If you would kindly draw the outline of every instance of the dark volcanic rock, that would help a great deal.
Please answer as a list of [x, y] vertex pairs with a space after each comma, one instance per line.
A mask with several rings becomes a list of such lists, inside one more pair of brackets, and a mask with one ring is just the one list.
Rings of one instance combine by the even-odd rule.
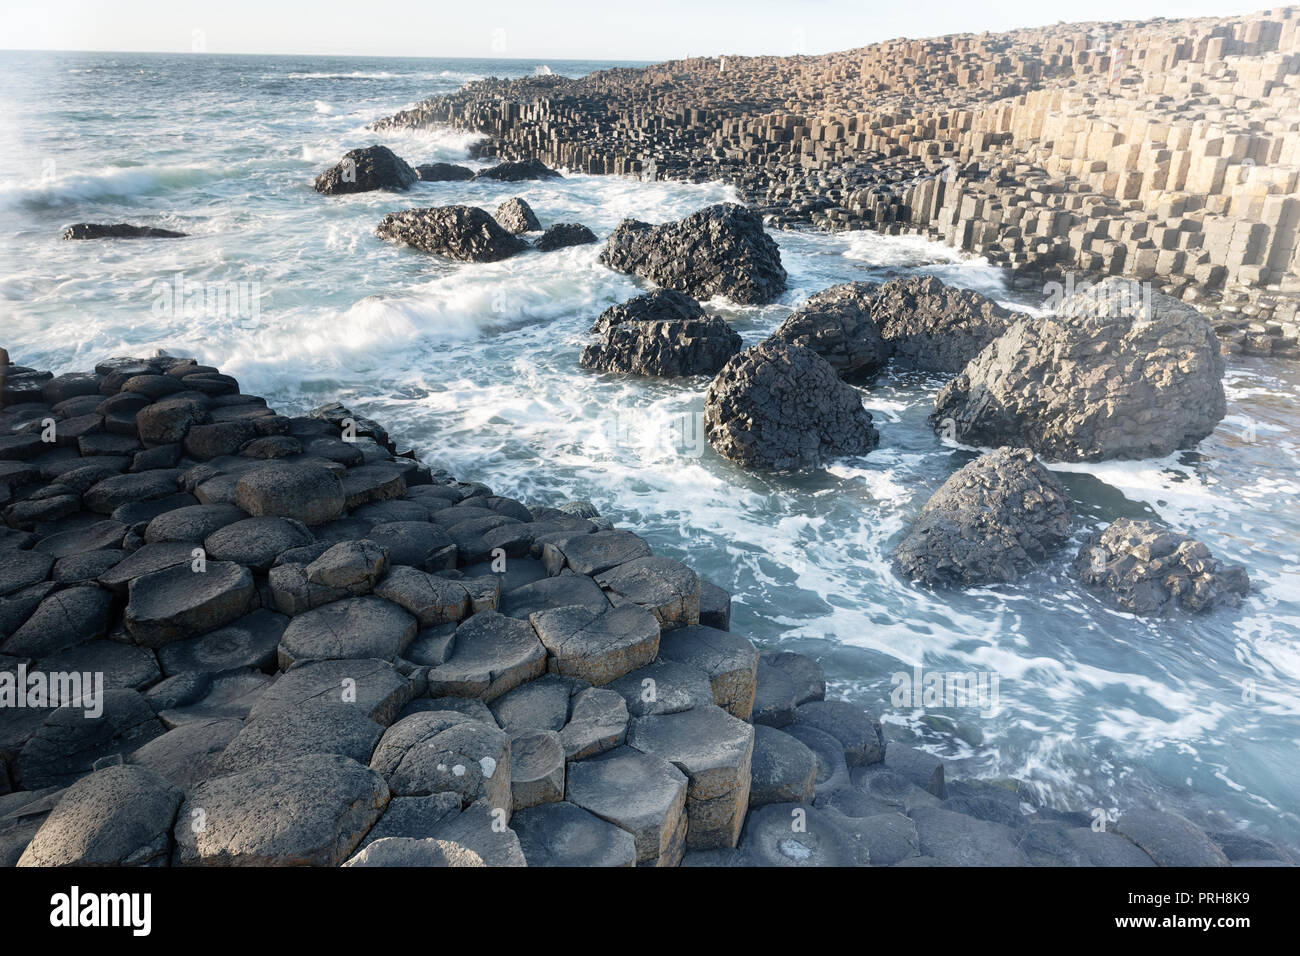
[[414, 171], [420, 181], [432, 182], [455, 181], [465, 181], [474, 178], [474, 171], [468, 167], [460, 165], [441, 162], [425, 164], [414, 167]]
[[1022, 316], [1007, 309], [975, 291], [948, 286], [933, 276], [914, 276], [892, 280], [876, 288], [871, 296], [870, 311], [883, 339], [892, 352], [895, 364], [901, 368], [956, 373]]
[[732, 358], [708, 387], [705, 406], [705, 428], [707, 440], [720, 455], [752, 468], [782, 469], [818, 466], [831, 457], [866, 454], [878, 444], [879, 436], [855, 389], [843, 383], [827, 361], [808, 348], [767, 341]]
[[[685, 296], [680, 296], [699, 310], [699, 317], [662, 320], [627, 315], [625, 320], [609, 323], [600, 342], [584, 348], [579, 360], [581, 367], [593, 370], [670, 377], [717, 373], [731, 357], [741, 351], [741, 338], [721, 317], [705, 315], [694, 302]], [[648, 298], [643, 296], [615, 308], [625, 308]], [[656, 310], [652, 307], [643, 311], [652, 315]]]
[[754, 211], [735, 203], [722, 203], [707, 208], [678, 221], [655, 226], [633, 219], [624, 220], [609, 239], [600, 260], [612, 269], [638, 275], [666, 288], [675, 289], [704, 300], [721, 294], [743, 304], [762, 304], [774, 300], [785, 288], [786, 276], [776, 244], [764, 230], [761, 218]]
[[534, 242], [534, 247], [541, 251], [551, 251], [566, 247], [596, 243], [598, 238], [588, 227], [579, 223], [556, 223], [546, 228], [542, 236]]
[[93, 223], [77, 223], [66, 228], [61, 236], [65, 240], [85, 240], [107, 238], [175, 238], [186, 237], [186, 233], [153, 227], [138, 226], [124, 223], [111, 224]]
[[930, 422], [944, 437], [968, 444], [1024, 446], [1051, 460], [1082, 461], [1159, 457], [1193, 445], [1208, 435], [1227, 412], [1223, 385], [1224, 363], [1211, 322], [1193, 308], [1161, 294], [1152, 294], [1149, 308], [1137, 307], [1125, 294], [1126, 282], [1112, 279], [1065, 300], [1057, 317], [1021, 320], [988, 346], [938, 394]]
[[327, 194], [347, 194], [381, 189], [392, 190], [406, 190], [417, 180], [416, 172], [406, 163], [385, 146], [374, 145], [369, 147], [348, 151], [339, 163], [319, 175], [315, 180], [314, 187], [317, 191]]
[[872, 297], [877, 287], [870, 283], [856, 282], [830, 287], [811, 296], [783, 322], [771, 336], [771, 340], [806, 347], [824, 357], [840, 376], [851, 379], [868, 376], [883, 367], [889, 359], [891, 349], [882, 338], [871, 312]]
[[1025, 449], [1004, 448], [984, 455], [955, 472], [925, 504], [918, 519], [895, 550], [895, 566], [904, 577], [929, 583], [965, 586], [1013, 581], [1052, 551], [1064, 545], [1068, 538], [1072, 503], [1062, 484]]
[[515, 182], [553, 178], [560, 178], [561, 174], [551, 169], [536, 158], [522, 161], [501, 163], [496, 166], [480, 171], [474, 175], [474, 179], [489, 179], [507, 182]]
[[686, 294], [668, 289], [660, 289], [635, 296], [602, 312], [589, 331], [594, 334], [606, 334], [615, 326], [623, 323], [656, 321], [663, 322], [699, 320], [709, 316], [696, 300]]
[[1119, 518], [1101, 533], [1094, 534], [1081, 547], [1075, 566], [1082, 581], [1112, 607], [1139, 614], [1161, 614], [1178, 607], [1198, 613], [1220, 605], [1237, 606], [1250, 587], [1245, 567], [1216, 560], [1204, 543], [1151, 522]]
[[541, 225], [531, 207], [526, 201], [518, 197], [514, 197], [502, 203], [498, 206], [494, 216], [495, 220], [508, 232], [515, 235], [527, 232], [541, 230]]
[[402, 242], [424, 251], [460, 261], [489, 262], [505, 259], [527, 248], [527, 243], [508, 232], [484, 210], [475, 207], [454, 205], [402, 211], [385, 216], [376, 230], [378, 236]]

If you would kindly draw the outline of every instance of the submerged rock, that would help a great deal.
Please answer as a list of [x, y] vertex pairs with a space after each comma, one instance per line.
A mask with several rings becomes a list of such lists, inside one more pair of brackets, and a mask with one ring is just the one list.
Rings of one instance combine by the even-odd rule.
[[314, 188], [319, 192], [332, 195], [353, 193], [376, 190], [406, 190], [418, 179], [417, 174], [408, 164], [386, 147], [379, 145], [373, 145], [369, 147], [348, 151], [339, 163], [319, 175], [314, 182]]
[[399, 241], [424, 251], [460, 261], [491, 262], [507, 258], [527, 249], [527, 243], [511, 234], [485, 211], [476, 207], [454, 205], [448, 206], [406, 210], [386, 215], [375, 231], [379, 237]]
[[878, 444], [879, 435], [857, 392], [840, 380], [828, 362], [809, 348], [766, 341], [731, 358], [708, 388], [705, 401], [705, 430], [708, 441], [718, 454], [752, 468], [782, 469], [816, 467], [833, 457], [866, 454]]
[[934, 585], [966, 586], [1012, 581], [1068, 541], [1072, 502], [1062, 484], [1025, 449], [1003, 448], [977, 458], [952, 475], [926, 503], [917, 520], [894, 551], [895, 566], [904, 577]]
[[432, 182], [455, 181], [465, 181], [474, 178], [474, 171], [468, 167], [460, 165], [441, 162], [425, 164], [414, 167], [414, 171], [420, 181]]
[[552, 251], [557, 249], [580, 245], [597, 243], [597, 236], [586, 226], [579, 223], [558, 223], [547, 227], [542, 236], [534, 242], [534, 247], [541, 251]]
[[187, 237], [187, 233], [152, 227], [139, 226], [125, 223], [110, 224], [94, 223], [76, 223], [63, 230], [62, 240], [85, 240], [109, 238], [174, 238]]
[[476, 172], [474, 179], [489, 179], [510, 182], [556, 178], [562, 178], [560, 173], [548, 167], [537, 158], [520, 161], [504, 162], [490, 168]]
[[1119, 518], [1103, 531], [1092, 535], [1080, 548], [1075, 567], [1082, 581], [1110, 606], [1137, 614], [1162, 614], [1177, 608], [1198, 613], [1221, 605], [1236, 607], [1251, 588], [1245, 567], [1217, 560], [1204, 543], [1151, 522]]
[[1111, 279], [1066, 300], [1057, 316], [1019, 321], [989, 345], [937, 396], [930, 422], [945, 438], [972, 445], [1021, 445], [1050, 460], [1089, 461], [1159, 457], [1194, 445], [1208, 435], [1227, 412], [1223, 385], [1224, 363], [1211, 322], [1190, 306], [1156, 293], [1146, 305], [1126, 293], [1127, 282]]
[[620, 223], [601, 254], [601, 262], [615, 270], [638, 275], [664, 287], [681, 291], [702, 300], [721, 294], [743, 304], [761, 304], [773, 301], [786, 287], [786, 275], [776, 243], [764, 230], [760, 216], [745, 206], [721, 202], [678, 221], [655, 226], [632, 218]]

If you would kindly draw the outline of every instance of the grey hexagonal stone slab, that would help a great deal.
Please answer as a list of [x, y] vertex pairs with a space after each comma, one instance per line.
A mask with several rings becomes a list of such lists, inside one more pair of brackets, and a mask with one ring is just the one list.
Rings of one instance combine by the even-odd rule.
[[625, 702], [619, 694], [606, 688], [586, 688], [572, 697], [569, 720], [559, 733], [568, 760], [581, 760], [620, 746], [625, 741], [629, 718]]
[[134, 690], [105, 690], [102, 695], [102, 715], [88, 719], [84, 707], [66, 705], [51, 712], [39, 729], [24, 745], [17, 762], [18, 779], [25, 789], [68, 784], [91, 770], [96, 761], [105, 756], [129, 753], [163, 733], [165, 729], [143, 697]]
[[635, 717], [676, 713], [713, 703], [713, 691], [708, 675], [700, 669], [691, 665], [661, 658], [606, 685], [624, 698], [630, 716]]
[[510, 738], [510, 765], [513, 806], [516, 811], [542, 804], [560, 801], [564, 798], [566, 761], [564, 746], [558, 733], [548, 730], [533, 730], [516, 734]]
[[1131, 810], [1123, 814], [1114, 826], [1114, 831], [1128, 838], [1161, 866], [1229, 866], [1227, 858], [1202, 830], [1186, 818], [1174, 813], [1155, 810]]
[[152, 770], [184, 791], [203, 781], [219, 775], [218, 762], [223, 752], [244, 726], [237, 718], [209, 718], [187, 722], [150, 741], [127, 756], [127, 763]]
[[807, 804], [780, 803], [766, 805], [749, 813], [739, 844], [740, 848], [756, 865], [794, 867], [857, 866], [869, 863], [869, 855], [851, 833], [841, 827], [827, 814]]
[[403, 608], [417, 619], [421, 628], [459, 622], [471, 613], [471, 596], [465, 586], [458, 582], [399, 564], [375, 587], [375, 594]]
[[556, 577], [544, 578], [501, 594], [499, 607], [502, 614], [525, 621], [533, 613], [551, 608], [580, 605], [595, 613], [602, 612], [611, 606], [601, 589], [589, 576], [575, 574], [563, 574]]
[[273, 764], [308, 754], [325, 753], [345, 756], [367, 765], [386, 728], [372, 720], [359, 708], [309, 700], [290, 708], [276, 711], [272, 716], [247, 722], [222, 753], [216, 764], [218, 773], [231, 773], [266, 764]]
[[412, 692], [410, 681], [395, 670], [389, 662], [375, 659], [306, 661], [281, 675], [258, 699], [247, 715], [252, 720], [266, 718], [309, 699], [343, 707], [356, 707], [377, 723], [387, 727], [411, 698]]
[[632, 834], [569, 802], [555, 802], [520, 810], [512, 817], [511, 828], [516, 832], [524, 855], [530, 867], [634, 867], [637, 859], [636, 844]]
[[814, 797], [814, 788], [817, 772], [817, 761], [812, 751], [798, 739], [769, 726], [754, 725], [755, 737], [752, 761], [749, 806], [753, 808], [774, 803], [811, 803]]
[[172, 827], [183, 796], [182, 791], [155, 772], [139, 767], [118, 765], [100, 770], [71, 785], [42, 825], [18, 862], [18, 866], [143, 866], [165, 864], [170, 848]]
[[548, 653], [547, 669], [552, 673], [582, 679], [594, 685], [605, 684], [653, 661], [657, 654], [660, 637], [660, 625], [654, 615], [640, 607], [632, 605], [595, 613], [580, 605], [543, 610], [530, 615], [529, 620]]
[[795, 712], [795, 724], [812, 727], [834, 736], [843, 746], [846, 763], [851, 767], [862, 766], [879, 762], [884, 759], [885, 747], [879, 723], [863, 711], [861, 707], [842, 701], [815, 701], [800, 705]]
[[399, 837], [386, 837], [370, 843], [342, 865], [348, 867], [484, 867], [486, 863], [477, 853], [455, 842], [435, 839], [419, 839]]
[[1029, 863], [1017, 845], [1016, 832], [1004, 825], [978, 819], [936, 807], [926, 807], [913, 810], [910, 815], [916, 825], [922, 855], [936, 858], [946, 865], [959, 866], [1023, 866]]
[[338, 517], [344, 512], [346, 503], [344, 484], [333, 470], [319, 465], [304, 465], [274, 462], [250, 469], [240, 476], [235, 487], [235, 503], [251, 516], [275, 516], [293, 518], [310, 527], [325, 523]]
[[564, 566], [581, 575], [594, 575], [637, 558], [646, 557], [652, 554], [649, 546], [642, 538], [628, 531], [610, 530], [587, 534], [579, 533], [543, 547], [542, 560], [551, 574], [556, 575]]
[[666, 627], [696, 625], [700, 623], [700, 580], [694, 571], [681, 562], [667, 557], [647, 556], [637, 558], [596, 574], [594, 579], [607, 593], [614, 605], [634, 604], [646, 608]]
[[525, 682], [540, 676], [546, 668], [546, 651], [529, 624], [492, 611], [484, 611], [461, 623], [456, 631], [453, 651], [446, 663], [430, 669], [428, 675], [430, 696], [473, 696], [489, 702]]
[[568, 721], [572, 697], [586, 686], [582, 682], [549, 674], [522, 685], [494, 701], [490, 709], [497, 723], [510, 734], [533, 730], [561, 731]]
[[708, 674], [714, 691], [714, 702], [741, 720], [748, 720], [751, 716], [754, 698], [758, 655], [751, 641], [739, 635], [702, 626], [673, 628], [662, 635], [659, 652], [660, 657], [696, 666]]
[[111, 689], [141, 689], [155, 682], [161, 675], [156, 657], [150, 650], [109, 640], [98, 640], [82, 644], [36, 662], [32, 670], [48, 674], [57, 673], [102, 674], [105, 687]]
[[[349, 857], [366, 832], [382, 814], [391, 796], [381, 775], [346, 757], [316, 754], [209, 780], [190, 791], [180, 810], [174, 832], [176, 847], [174, 861], [177, 865], [250, 866], [338, 865]], [[284, 820], [293, 820], [293, 826], [283, 826]]]
[[391, 661], [400, 655], [415, 638], [418, 631], [416, 619], [394, 603], [372, 596], [364, 596], [329, 603], [294, 617], [286, 627], [278, 648], [279, 666], [288, 669], [295, 661], [364, 658]]
[[257, 591], [251, 572], [242, 566], [228, 562], [209, 561], [202, 572], [195, 572], [192, 565], [179, 565], [132, 580], [125, 616], [126, 627], [135, 641], [145, 646], [157, 648], [173, 641], [195, 636], [225, 626], [253, 609], [257, 601]]
[[513, 804], [511, 785], [510, 738], [498, 728], [450, 711], [433, 711], [405, 716], [385, 732], [371, 759], [372, 768], [383, 774], [396, 796], [418, 796], [442, 792], [456, 792], [465, 806], [482, 797], [493, 807], [505, 809], [507, 820]]
[[686, 776], [666, 760], [625, 746], [571, 765], [565, 794], [568, 801], [630, 833], [634, 839], [638, 863], [657, 861], [665, 865], [676, 865], [684, 851], [684, 835], [680, 825], [683, 819], [688, 785]]
[[819, 663], [806, 655], [793, 652], [774, 651], [761, 654], [762, 660], [768, 665], [785, 673], [794, 687], [796, 707], [813, 700], [823, 700], [825, 696], [825, 678], [823, 669]]
[[754, 723], [779, 728], [794, 722], [796, 703], [796, 689], [788, 671], [771, 665], [765, 655], [760, 655], [757, 666], [755, 696], [751, 718]]
[[630, 724], [627, 740], [630, 747], [667, 759], [685, 773], [689, 779], [687, 847], [693, 850], [733, 847], [738, 840], [749, 801], [754, 734], [753, 726], [735, 718], [719, 707], [710, 705], [676, 714], [639, 718]]
[[257, 570], [267, 571], [281, 553], [292, 548], [305, 546], [314, 542], [314, 537], [304, 524], [290, 518], [262, 516], [237, 521], [214, 532], [205, 539], [204, 545], [211, 559], [232, 561]]
[[170, 643], [159, 649], [158, 656], [164, 673], [172, 675], [189, 671], [219, 672], [249, 667], [261, 669], [270, 667], [276, 660], [276, 649], [289, 622], [287, 617], [265, 609], [258, 609], [224, 627], [192, 639]]
[[306, 566], [305, 575], [308, 582], [323, 588], [343, 591], [353, 596], [360, 596], [371, 592], [376, 584], [388, 572], [389, 558], [387, 550], [377, 543], [368, 539], [341, 541], [330, 547]]

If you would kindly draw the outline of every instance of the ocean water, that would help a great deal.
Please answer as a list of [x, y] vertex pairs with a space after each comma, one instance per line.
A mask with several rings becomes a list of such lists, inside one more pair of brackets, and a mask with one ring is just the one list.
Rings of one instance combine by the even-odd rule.
[[[0, 53], [0, 340], [18, 362], [61, 371], [83, 369], [104, 356], [163, 348], [219, 366], [276, 406], [301, 410], [335, 397], [382, 421], [432, 464], [532, 503], [582, 497], [733, 593], [733, 628], [763, 646], [805, 651], [823, 659], [834, 692], [880, 714], [891, 734], [942, 754], [956, 776], [1023, 777], [1053, 806], [1090, 812], [1146, 805], [1177, 809], [1214, 828], [1242, 828], [1300, 846], [1300, 559], [1299, 367], [1263, 359], [1229, 359], [1229, 415], [1197, 449], [1154, 461], [1054, 466], [1078, 500], [1078, 537], [1121, 515], [1155, 518], [1203, 538], [1220, 557], [1247, 563], [1256, 589], [1240, 609], [1147, 621], [1107, 610], [1071, 578], [1068, 551], [1012, 586], [939, 594], [899, 581], [889, 569], [891, 546], [939, 484], [977, 452], [943, 443], [924, 422], [942, 378], [888, 373], [861, 391], [882, 435], [878, 451], [800, 475], [751, 475], [711, 453], [701, 436], [704, 380], [652, 381], [588, 374], [576, 366], [589, 324], [601, 310], [646, 288], [598, 264], [598, 245], [524, 256], [493, 265], [451, 264], [374, 238], [382, 214], [412, 206], [527, 199], [543, 222], [582, 221], [603, 237], [626, 215], [663, 222], [735, 195], [726, 185], [653, 183], [578, 175], [547, 183], [419, 183], [408, 193], [320, 197], [310, 180], [349, 148], [383, 141], [411, 163], [466, 160], [472, 137], [447, 130], [373, 134], [366, 123], [483, 75], [585, 74], [602, 63], [343, 58]], [[833, 283], [923, 271], [1035, 312], [1043, 297], [1009, 291], [999, 271], [925, 239], [784, 232], [775, 234], [791, 279], [782, 302], [761, 308], [712, 303], [752, 345], [770, 332], [800, 299]], [[893, 674], [913, 670], [997, 675], [998, 708], [892, 706]], [[127, 221], [187, 231], [184, 240], [62, 243], [60, 229], [75, 221]], [[193, 290], [226, 290], [228, 300], [185, 309]]]

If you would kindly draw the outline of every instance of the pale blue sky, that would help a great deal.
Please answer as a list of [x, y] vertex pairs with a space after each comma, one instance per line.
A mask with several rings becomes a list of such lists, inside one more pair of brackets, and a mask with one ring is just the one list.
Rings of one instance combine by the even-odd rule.
[[924, 0], [876, 2], [829, 0], [752, 0], [729, 3], [688, 0], [624, 3], [573, 0], [561, 3], [510, 0], [437, 2], [414, 0], [6, 0], [0, 24], [0, 49], [36, 49], [308, 54], [661, 60], [692, 54], [763, 54], [818, 53], [855, 47], [892, 37], [1003, 30], [1064, 20], [1087, 21], [1231, 14], [1261, 9], [1261, 0], [1092, 0], [1086, 3], [1016, 0], [987, 5], [957, 0]]

